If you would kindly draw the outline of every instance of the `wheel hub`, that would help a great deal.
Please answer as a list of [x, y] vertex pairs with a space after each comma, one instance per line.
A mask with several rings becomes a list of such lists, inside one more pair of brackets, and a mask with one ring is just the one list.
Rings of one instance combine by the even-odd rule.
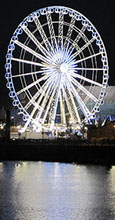
[[61, 66], [59, 68], [60, 72], [64, 74], [68, 72], [68, 67], [69, 69], [68, 64], [64, 63], [63, 63], [59, 65]]

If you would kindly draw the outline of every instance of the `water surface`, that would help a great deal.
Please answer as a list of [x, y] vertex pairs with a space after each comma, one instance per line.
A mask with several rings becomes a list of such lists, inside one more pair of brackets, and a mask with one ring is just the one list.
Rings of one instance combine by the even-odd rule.
[[109, 167], [104, 166], [82, 165], [72, 164], [58, 163], [36, 162], [10, 162], [6, 161], [0, 163], [0, 220], [114, 220], [115, 218], [115, 166]]

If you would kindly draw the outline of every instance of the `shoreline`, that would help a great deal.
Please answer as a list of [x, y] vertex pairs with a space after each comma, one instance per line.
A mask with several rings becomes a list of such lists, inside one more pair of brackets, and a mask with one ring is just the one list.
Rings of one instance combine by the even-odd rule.
[[98, 145], [98, 146], [90, 144], [86, 144], [82, 142], [81, 143], [77, 141], [67, 141], [61, 140], [55, 141], [39, 140], [35, 142], [31, 142], [26, 140], [24, 142], [22, 141], [16, 141], [12, 142], [12, 141], [2, 143], [0, 146], [0, 161], [7, 160], [12, 160], [37, 161], [58, 162], [78, 163], [85, 164], [83, 163], [90, 164], [96, 164], [111, 165], [115, 165], [115, 145], [113, 146], [108, 146], [102, 145], [104, 146]]

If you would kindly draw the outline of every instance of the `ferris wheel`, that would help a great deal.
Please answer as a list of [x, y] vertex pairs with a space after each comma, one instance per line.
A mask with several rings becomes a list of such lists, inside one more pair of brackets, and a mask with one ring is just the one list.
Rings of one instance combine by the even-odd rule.
[[[108, 81], [108, 61], [105, 47], [101, 38], [98, 32], [92, 23], [83, 15], [77, 11], [66, 7], [58, 6], [53, 6], [40, 9], [32, 13], [23, 20], [19, 25], [11, 38], [6, 56], [6, 62], [5, 66], [6, 70], [7, 88], [10, 90], [9, 95], [13, 101], [13, 105], [18, 107], [18, 113], [23, 115], [23, 119], [25, 123], [23, 130], [24, 132], [29, 125], [34, 129], [38, 130], [45, 128], [53, 130], [56, 126], [60, 128], [67, 128], [69, 122], [73, 128], [75, 128], [85, 123], [91, 123], [95, 118], [95, 114], [99, 111], [99, 107], [103, 102]], [[94, 94], [96, 89], [98, 93]]]

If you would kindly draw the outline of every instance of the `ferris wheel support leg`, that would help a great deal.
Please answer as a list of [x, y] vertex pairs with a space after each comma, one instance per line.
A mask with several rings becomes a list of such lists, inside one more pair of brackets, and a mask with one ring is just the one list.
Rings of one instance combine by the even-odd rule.
[[62, 93], [60, 91], [60, 105], [61, 119], [61, 123], [65, 125], [66, 123], [65, 111], [64, 104], [62, 98]]
[[66, 93], [63, 87], [63, 92], [65, 97], [65, 101], [67, 105], [68, 110], [73, 123], [75, 123], [74, 115], [73, 110], [71, 106]]
[[81, 109], [83, 113], [87, 120], [88, 121], [89, 121], [89, 117], [87, 116], [91, 115], [91, 113], [81, 98], [77, 91], [77, 89], [76, 91], [74, 87], [70, 82], [70, 86], [72, 90], [72, 91], [75, 96], [78, 103], [81, 107]]
[[51, 117], [51, 123], [50, 128], [51, 130], [55, 127], [54, 126], [56, 115], [58, 103], [60, 94], [61, 82], [62, 79], [60, 77], [59, 85], [57, 93], [55, 102], [54, 107], [53, 113]]
[[45, 122], [48, 112], [50, 108], [51, 104], [53, 100], [53, 98], [55, 94], [55, 92], [57, 88], [57, 87], [56, 85], [53, 89], [53, 91], [48, 104], [43, 118], [42, 120], [42, 124]]
[[44, 91], [46, 91], [45, 96], [42, 102], [41, 109], [38, 113], [35, 120], [37, 120], [39, 123], [40, 118], [42, 115], [43, 111], [45, 108], [47, 101], [48, 97], [50, 94], [51, 87], [53, 86], [52, 83], [49, 83], [49, 88], [48, 86], [47, 90]]
[[68, 83], [67, 83], [69, 88], [68, 91], [69, 94], [72, 102], [73, 109], [75, 113], [74, 116], [75, 114], [75, 119], [77, 119], [77, 121], [80, 125], [81, 122], [79, 114], [77, 110], [77, 107], [74, 100], [73, 96], [71, 92], [71, 89]]

